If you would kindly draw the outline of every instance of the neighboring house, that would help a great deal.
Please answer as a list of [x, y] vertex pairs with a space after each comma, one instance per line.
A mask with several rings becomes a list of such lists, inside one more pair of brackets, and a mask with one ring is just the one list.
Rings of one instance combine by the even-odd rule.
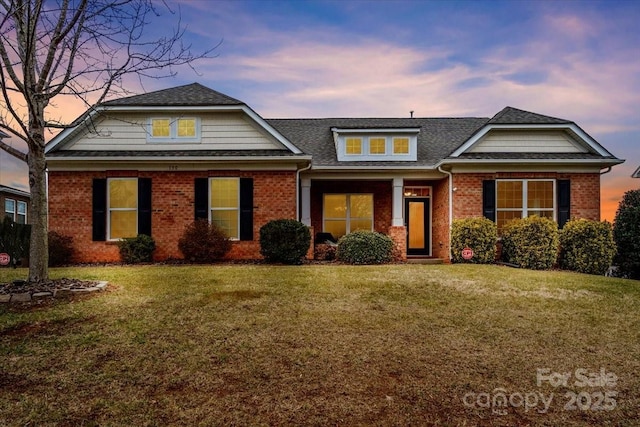
[[507, 107], [492, 118], [407, 118], [263, 119], [246, 104], [198, 84], [193, 84], [105, 102], [85, 114], [48, 144], [50, 229], [74, 237], [78, 262], [113, 261], [120, 259], [115, 240], [140, 233], [149, 234], [157, 241], [156, 260], [182, 257], [176, 245], [186, 225], [198, 217], [218, 222], [235, 241], [228, 258], [245, 259], [260, 258], [259, 228], [274, 218], [296, 218], [311, 227], [312, 233], [327, 232], [337, 238], [356, 229], [374, 230], [391, 235], [403, 255], [449, 259], [449, 231], [452, 218], [485, 216], [497, 222], [499, 229], [511, 219], [535, 214], [555, 219], [561, 227], [570, 217], [600, 219], [600, 171], [622, 162], [573, 122]]
[[632, 175], [633, 178], [640, 178], [640, 167], [638, 167], [634, 173]]
[[15, 222], [22, 224], [27, 224], [27, 217], [30, 201], [30, 194], [24, 191], [3, 185], [0, 185], [0, 206], [4, 208], [2, 218], [7, 217], [11, 218]]

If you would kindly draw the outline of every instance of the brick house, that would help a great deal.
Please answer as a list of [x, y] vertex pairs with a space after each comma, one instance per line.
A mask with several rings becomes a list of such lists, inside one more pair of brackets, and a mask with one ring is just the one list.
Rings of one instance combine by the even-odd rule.
[[499, 229], [510, 219], [535, 214], [552, 218], [562, 226], [571, 216], [600, 220], [600, 172], [621, 162], [573, 122], [507, 107], [491, 118], [408, 118], [264, 119], [243, 102], [197, 84], [193, 84], [105, 102], [90, 110], [48, 144], [50, 229], [74, 237], [77, 262], [114, 261], [120, 259], [114, 242], [123, 237], [149, 233], [157, 243], [156, 260], [181, 257], [176, 245], [186, 225], [198, 217], [219, 223], [235, 241], [229, 259], [259, 259], [259, 228], [271, 219], [296, 218], [311, 227], [312, 233], [325, 232], [336, 238], [358, 229], [374, 230], [391, 235], [404, 256], [449, 258], [449, 230], [452, 219], [483, 215], [497, 222]]
[[0, 204], [3, 208], [3, 213], [2, 218], [9, 217], [15, 222], [22, 224], [26, 224], [28, 221], [28, 211], [30, 204], [30, 193], [11, 187], [0, 185]]

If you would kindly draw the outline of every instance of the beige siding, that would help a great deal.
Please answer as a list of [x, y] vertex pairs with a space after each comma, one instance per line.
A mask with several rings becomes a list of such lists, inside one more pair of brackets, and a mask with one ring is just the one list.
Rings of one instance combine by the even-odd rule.
[[481, 153], [513, 152], [566, 153], [583, 153], [588, 151], [581, 146], [566, 133], [562, 131], [492, 131], [470, 148], [469, 152]]
[[201, 139], [199, 143], [153, 142], [147, 140], [147, 122], [149, 117], [167, 117], [170, 115], [160, 114], [146, 115], [132, 114], [107, 117], [94, 124], [95, 131], [86, 133], [67, 149], [72, 150], [188, 150], [244, 150], [267, 149], [283, 149], [282, 145], [253, 121], [240, 113], [208, 113], [204, 114], [187, 114], [183, 117], [199, 117], [201, 125]]

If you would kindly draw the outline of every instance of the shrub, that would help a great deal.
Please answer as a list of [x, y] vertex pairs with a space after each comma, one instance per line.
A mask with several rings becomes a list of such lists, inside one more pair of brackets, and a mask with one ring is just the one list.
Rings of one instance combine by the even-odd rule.
[[334, 260], [336, 256], [337, 246], [324, 243], [320, 243], [315, 245], [314, 252], [314, 259], [318, 260], [329, 261]]
[[611, 264], [616, 251], [611, 224], [607, 222], [602, 222], [584, 219], [568, 221], [560, 232], [560, 267], [566, 269], [582, 273], [602, 275], [606, 273]]
[[613, 230], [613, 234], [617, 249], [617, 254], [615, 258], [615, 263], [619, 268], [620, 275], [634, 279], [640, 279], [640, 190], [630, 190], [625, 193], [619, 205], [614, 221]]
[[155, 249], [155, 240], [148, 235], [140, 234], [136, 237], [130, 238], [125, 238], [118, 241], [117, 244], [119, 248], [121, 259], [124, 263], [132, 264], [144, 262], [151, 262], [153, 253]]
[[15, 223], [12, 219], [7, 216], [2, 220], [0, 220], [0, 252], [7, 252], [11, 258], [11, 265], [15, 268], [23, 257], [27, 257], [29, 253], [31, 228], [32, 225]]
[[390, 262], [393, 256], [394, 241], [388, 236], [377, 232], [367, 231], [356, 231], [339, 238], [336, 256], [338, 260], [352, 264], [380, 264]]
[[48, 234], [48, 244], [49, 266], [58, 266], [70, 264], [74, 252], [73, 245], [73, 237], [60, 234], [54, 231], [50, 231]]
[[[463, 263], [461, 262], [484, 264], [495, 262], [496, 250], [497, 231], [496, 224], [492, 221], [483, 217], [471, 218], [454, 220], [452, 225], [451, 236], [451, 240], [452, 262], [457, 263]], [[469, 248], [473, 250], [473, 257], [469, 260], [465, 260], [462, 256], [462, 249]]]
[[268, 262], [279, 262], [287, 264], [301, 264], [303, 259], [310, 247], [311, 237], [309, 229], [306, 225], [298, 221], [291, 219], [277, 219], [269, 222], [260, 228], [260, 240], [261, 254], [265, 257]]
[[523, 268], [542, 270], [552, 268], [557, 258], [558, 250], [558, 230], [557, 225], [553, 220], [536, 216], [524, 218], [511, 221], [504, 227], [502, 239], [503, 245], [503, 258], [507, 261], [518, 265]]
[[190, 262], [201, 263], [208, 263], [223, 258], [230, 250], [232, 245], [230, 240], [221, 228], [215, 223], [210, 223], [205, 219], [198, 219], [187, 226], [178, 242], [178, 247], [185, 259]]

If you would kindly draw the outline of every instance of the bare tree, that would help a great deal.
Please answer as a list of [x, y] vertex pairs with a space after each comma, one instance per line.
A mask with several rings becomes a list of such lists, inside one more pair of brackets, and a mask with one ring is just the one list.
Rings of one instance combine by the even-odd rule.
[[[52, 116], [50, 110], [56, 100], [72, 97], [85, 103], [87, 107], [102, 102], [107, 96], [127, 94], [124, 77], [133, 75], [140, 79], [147, 77], [156, 78], [174, 75], [176, 66], [189, 65], [199, 59], [209, 57], [216, 46], [196, 54], [181, 42], [185, 27], [180, 24], [179, 16], [166, 3], [153, 0], [0, 0], [0, 111], [0, 128], [27, 143], [28, 153], [23, 153], [0, 140], [0, 148], [28, 163], [29, 178], [32, 206], [29, 212], [29, 221], [32, 226], [30, 253], [29, 281], [35, 282], [48, 280], [47, 197], [46, 189], [45, 130], [60, 130], [72, 125]], [[162, 10], [176, 15], [176, 28], [165, 36], [149, 37], [152, 20], [159, 17]]]

